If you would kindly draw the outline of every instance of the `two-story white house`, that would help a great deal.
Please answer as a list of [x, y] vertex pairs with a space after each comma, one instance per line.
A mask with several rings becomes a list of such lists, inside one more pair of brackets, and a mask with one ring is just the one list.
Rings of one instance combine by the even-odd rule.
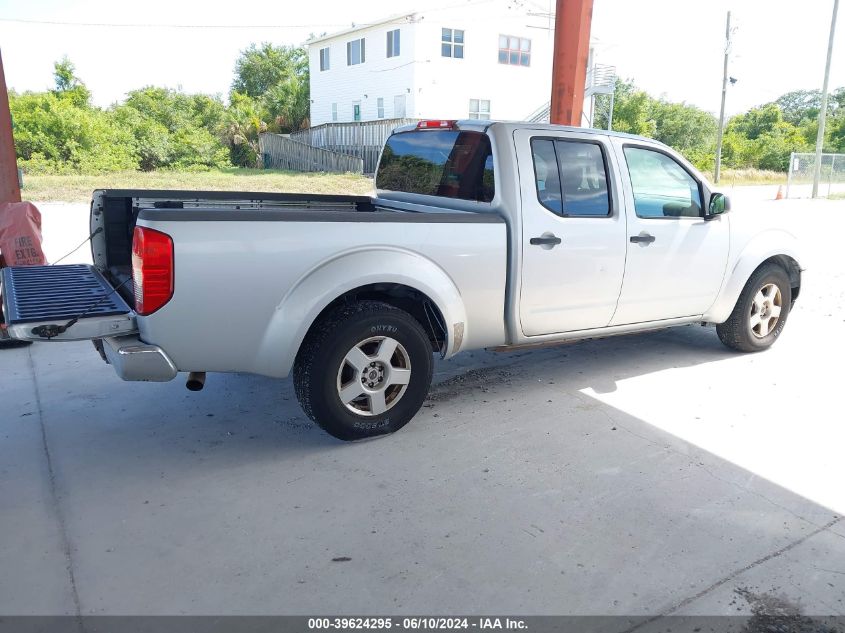
[[309, 40], [311, 126], [329, 122], [367, 121], [402, 117], [455, 119], [476, 118], [507, 120], [522, 120], [549, 102], [550, 98], [553, 43], [553, 20], [532, 14], [524, 5], [496, 1], [482, 7], [456, 7], [399, 15]]

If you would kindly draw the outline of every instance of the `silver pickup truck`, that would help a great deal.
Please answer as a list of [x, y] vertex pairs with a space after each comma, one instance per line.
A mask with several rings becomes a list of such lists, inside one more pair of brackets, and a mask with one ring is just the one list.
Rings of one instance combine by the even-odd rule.
[[93, 266], [57, 266], [3, 269], [2, 290], [8, 331], [13, 338], [40, 341], [90, 340], [124, 380], [165, 381], [187, 371], [189, 389], [202, 388], [206, 372], [248, 372], [282, 378], [293, 372], [294, 388], [304, 412], [332, 435], [348, 441], [397, 431], [421, 408], [431, 382], [434, 352], [446, 358], [466, 349], [545, 344], [695, 323], [714, 324], [722, 343], [746, 353], [766, 349], [778, 338], [800, 289], [802, 266], [795, 237], [782, 229], [763, 228], [754, 214], [728, 213], [730, 202], [681, 156], [660, 143], [640, 137], [559, 126], [473, 121], [426, 121], [394, 130], [382, 152], [373, 197], [222, 192], [97, 190], [91, 208]]

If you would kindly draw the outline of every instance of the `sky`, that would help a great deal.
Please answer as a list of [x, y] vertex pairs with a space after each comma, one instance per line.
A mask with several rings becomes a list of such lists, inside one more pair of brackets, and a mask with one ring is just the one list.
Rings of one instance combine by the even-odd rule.
[[[149, 84], [225, 96], [229, 92], [236, 56], [252, 42], [301, 45], [311, 34], [329, 33], [384, 17], [421, 9], [421, 0], [391, 0], [387, 2], [350, 2], [346, 0], [312, 0], [306, 3], [283, 0], [145, 0], [0, 0], [0, 45], [8, 86], [20, 91], [52, 88], [53, 62], [67, 54], [100, 107], [123, 99], [126, 92]], [[718, 114], [721, 92], [726, 12], [732, 11], [732, 37], [730, 75], [738, 80], [727, 92], [727, 113], [733, 114], [770, 101], [791, 90], [821, 88], [833, 0], [602, 0], [594, 0], [592, 37], [598, 44], [598, 62], [617, 66], [618, 74], [655, 96], [689, 103]], [[424, 7], [435, 8], [477, 4], [480, 15], [495, 2], [523, 6], [526, 11], [553, 11], [553, 0], [431, 0]], [[830, 88], [845, 85], [845, 33], [840, 32], [834, 51]]]

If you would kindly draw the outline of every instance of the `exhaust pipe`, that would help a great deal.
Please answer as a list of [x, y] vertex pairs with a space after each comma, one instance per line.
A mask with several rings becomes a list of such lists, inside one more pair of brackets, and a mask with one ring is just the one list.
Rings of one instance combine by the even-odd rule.
[[206, 372], [190, 372], [187, 379], [186, 384], [186, 388], [191, 391], [201, 391], [204, 387], [206, 376]]

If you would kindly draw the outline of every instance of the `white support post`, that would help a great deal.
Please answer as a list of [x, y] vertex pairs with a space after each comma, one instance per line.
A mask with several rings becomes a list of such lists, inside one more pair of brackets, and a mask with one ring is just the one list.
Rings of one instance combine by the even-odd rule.
[[786, 189], [785, 198], [789, 198], [792, 175], [794, 169], [795, 159], [795, 152], [791, 152], [789, 161], [788, 170], [787, 182]]
[[836, 154], [831, 154], [831, 163], [829, 177], [828, 189], [828, 193], [827, 197], [829, 198], [831, 193], [832, 182], [834, 175], [834, 171]]

